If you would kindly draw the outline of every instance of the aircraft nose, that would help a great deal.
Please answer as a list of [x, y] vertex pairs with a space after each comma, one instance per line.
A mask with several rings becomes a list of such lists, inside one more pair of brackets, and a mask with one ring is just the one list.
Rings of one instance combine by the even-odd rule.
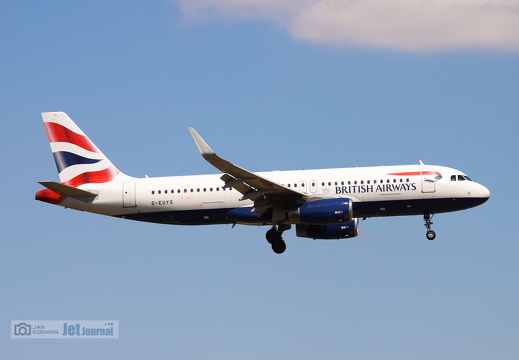
[[490, 195], [490, 191], [484, 186], [480, 184], [477, 185], [479, 185], [476, 194], [473, 194], [476, 196], [480, 198], [485, 202], [489, 199]]

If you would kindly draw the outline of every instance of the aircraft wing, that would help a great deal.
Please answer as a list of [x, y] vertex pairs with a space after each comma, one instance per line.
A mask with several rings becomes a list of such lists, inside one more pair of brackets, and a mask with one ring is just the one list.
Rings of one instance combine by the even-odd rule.
[[233, 187], [243, 195], [242, 200], [250, 199], [255, 203], [254, 211], [260, 216], [265, 213], [268, 209], [281, 204], [285, 205], [292, 203], [296, 203], [306, 195], [306, 194], [286, 187], [273, 181], [237, 166], [217, 155], [202, 138], [194, 128], [188, 128], [202, 156], [210, 163], [225, 174], [221, 178], [224, 182], [226, 188]]

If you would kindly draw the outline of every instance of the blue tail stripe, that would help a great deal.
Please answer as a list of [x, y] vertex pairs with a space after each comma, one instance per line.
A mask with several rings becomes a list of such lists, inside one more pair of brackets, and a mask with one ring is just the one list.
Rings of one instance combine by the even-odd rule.
[[53, 154], [57, 168], [59, 173], [66, 168], [73, 165], [94, 164], [102, 160], [94, 159], [86, 158], [76, 154], [63, 151], [58, 152], [54, 152]]

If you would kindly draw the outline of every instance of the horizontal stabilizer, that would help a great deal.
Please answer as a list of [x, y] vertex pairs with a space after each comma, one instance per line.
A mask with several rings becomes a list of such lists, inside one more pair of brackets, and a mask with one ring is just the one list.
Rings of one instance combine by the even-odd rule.
[[66, 185], [60, 183], [49, 181], [41, 181], [40, 184], [58, 194], [64, 196], [79, 198], [94, 197], [98, 194], [84, 190], [83, 190]]

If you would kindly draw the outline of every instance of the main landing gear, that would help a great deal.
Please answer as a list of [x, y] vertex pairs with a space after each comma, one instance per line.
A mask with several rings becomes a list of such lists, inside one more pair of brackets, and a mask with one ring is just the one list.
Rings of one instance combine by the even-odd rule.
[[427, 229], [426, 236], [428, 240], [434, 240], [436, 236], [435, 232], [432, 229], [431, 231], [431, 226], [433, 223], [431, 220], [434, 215], [434, 213], [431, 217], [431, 214], [427, 213], [425, 213], [424, 216], [425, 226]]
[[266, 236], [267, 241], [272, 245], [272, 249], [275, 253], [279, 254], [283, 253], [286, 249], [286, 244], [282, 238], [282, 233], [286, 230], [290, 229], [291, 226], [287, 224], [280, 224], [276, 227], [275, 224], [271, 229], [267, 231]]

